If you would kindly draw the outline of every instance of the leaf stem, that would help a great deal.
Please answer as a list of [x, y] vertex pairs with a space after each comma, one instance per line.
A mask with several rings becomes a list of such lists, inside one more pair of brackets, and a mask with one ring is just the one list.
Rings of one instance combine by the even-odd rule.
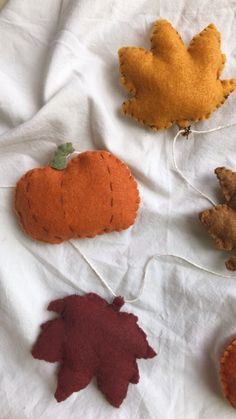
[[69, 143], [65, 143], [58, 146], [56, 150], [52, 160], [50, 164], [51, 167], [57, 170], [62, 170], [66, 168], [67, 166], [68, 160], [67, 162], [67, 157], [75, 151], [71, 142], [67, 142]]

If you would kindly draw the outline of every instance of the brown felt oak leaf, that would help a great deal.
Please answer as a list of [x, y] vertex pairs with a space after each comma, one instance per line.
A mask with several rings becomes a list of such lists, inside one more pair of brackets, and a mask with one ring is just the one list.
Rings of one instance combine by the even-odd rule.
[[[218, 179], [225, 199], [225, 204], [216, 206], [211, 209], [202, 212], [199, 216], [201, 222], [206, 228], [211, 237], [213, 238], [216, 248], [220, 250], [232, 251], [236, 251], [236, 173], [223, 167], [214, 169]], [[226, 263], [227, 269], [234, 271], [236, 268], [236, 256], [232, 256]]]
[[167, 128], [176, 123], [183, 128], [187, 127], [191, 121], [199, 121], [210, 117], [211, 113], [223, 104], [225, 100], [236, 88], [236, 80], [220, 80], [219, 78], [224, 66], [226, 59], [225, 55], [221, 53], [221, 37], [215, 26], [211, 24], [193, 38], [187, 49], [176, 29], [166, 20], [160, 20], [155, 23], [151, 39], [151, 50], [134, 47], [124, 47], [119, 50], [121, 82], [134, 97], [123, 103], [122, 107], [123, 113], [134, 118], [145, 125], [153, 129], [162, 129]]
[[51, 362], [61, 362], [58, 374], [58, 382], [55, 396], [58, 401], [63, 401], [73, 393], [85, 388], [96, 375], [98, 387], [112, 405], [116, 407], [120, 406], [127, 393], [129, 383], [137, 384], [139, 380], [139, 372], [136, 358], [142, 358], [147, 359], [156, 356], [155, 351], [149, 346], [145, 333], [137, 324], [138, 318], [132, 314], [119, 311], [125, 301], [120, 297], [116, 297], [111, 305], [97, 294], [92, 293], [82, 296], [74, 295], [51, 302], [47, 309], [59, 313], [60, 317], [45, 323], [41, 326], [42, 330], [33, 348], [32, 353], [35, 358]]

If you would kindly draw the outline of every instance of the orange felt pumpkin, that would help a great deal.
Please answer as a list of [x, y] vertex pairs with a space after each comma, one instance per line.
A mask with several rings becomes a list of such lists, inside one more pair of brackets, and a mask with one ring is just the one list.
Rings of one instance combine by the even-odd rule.
[[120, 160], [107, 151], [89, 151], [81, 153], [67, 163], [66, 157], [70, 152], [60, 154], [60, 150], [71, 143], [58, 147], [59, 156], [53, 160], [53, 165], [43, 168], [38, 168], [28, 171], [17, 183], [15, 195], [15, 208], [22, 226], [26, 233], [34, 239], [53, 244], [62, 242], [71, 239], [90, 237], [105, 233], [126, 229], [134, 223], [139, 205], [140, 199], [136, 181], [131, 174], [129, 168]]

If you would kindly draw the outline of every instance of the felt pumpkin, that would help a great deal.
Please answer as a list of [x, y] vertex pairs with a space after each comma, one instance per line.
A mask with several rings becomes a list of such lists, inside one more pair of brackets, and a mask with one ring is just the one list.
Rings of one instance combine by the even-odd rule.
[[139, 380], [139, 372], [136, 358], [142, 358], [146, 359], [155, 357], [156, 353], [147, 342], [146, 334], [137, 324], [138, 318], [132, 314], [119, 311], [124, 303], [123, 298], [117, 296], [111, 304], [96, 294], [92, 293], [83, 296], [73, 295], [49, 303], [48, 309], [59, 314], [57, 318], [48, 321], [41, 326], [42, 330], [32, 350], [32, 357], [50, 362], [60, 362], [60, 368], [58, 374], [58, 382], [55, 397], [58, 402], [65, 400], [73, 393], [85, 388], [90, 382], [94, 375], [97, 379], [97, 386], [111, 404], [118, 408], [126, 396], [129, 384], [137, 384]]
[[51, 165], [43, 168], [37, 168], [29, 171], [17, 182], [15, 194], [15, 209], [21, 225], [25, 231], [34, 239], [49, 243], [60, 243], [66, 240], [87, 237], [93, 237], [100, 234], [126, 229], [134, 223], [139, 205], [140, 199], [137, 184], [128, 167], [120, 160], [107, 151], [92, 151], [82, 152], [68, 162], [67, 156], [74, 151], [70, 142], [65, 145], [59, 146]]
[[[223, 167], [214, 169], [218, 179], [225, 199], [225, 203], [204, 211], [199, 214], [199, 219], [213, 239], [216, 248], [220, 250], [232, 251], [236, 251], [236, 173]], [[234, 271], [236, 268], [236, 256], [232, 256], [226, 263], [227, 269]]]
[[234, 408], [236, 408], [236, 339], [234, 339], [225, 349], [223, 354], [220, 360], [220, 378], [222, 389], [224, 395], [229, 401]]
[[191, 121], [198, 121], [210, 117], [211, 113], [223, 104], [225, 100], [236, 88], [236, 80], [219, 80], [227, 57], [221, 53], [221, 43], [220, 34], [212, 23], [192, 39], [190, 44], [187, 48], [176, 30], [167, 20], [159, 20], [154, 25], [151, 41], [151, 50], [134, 47], [123, 47], [119, 51], [121, 83], [133, 97], [122, 104], [122, 112], [154, 130], [167, 128], [176, 123], [182, 128], [187, 127]]

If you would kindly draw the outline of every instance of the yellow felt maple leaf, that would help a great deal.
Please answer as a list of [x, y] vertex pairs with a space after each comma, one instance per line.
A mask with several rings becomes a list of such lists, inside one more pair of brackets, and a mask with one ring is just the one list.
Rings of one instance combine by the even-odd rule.
[[155, 23], [151, 39], [151, 51], [142, 48], [132, 47], [123, 47], [119, 51], [121, 82], [134, 97], [123, 103], [122, 109], [124, 113], [134, 118], [145, 125], [154, 129], [160, 129], [167, 128], [176, 123], [181, 127], [187, 127], [190, 121], [197, 121], [208, 118], [214, 110], [223, 104], [228, 95], [236, 89], [236, 79], [220, 80], [219, 78], [224, 66], [226, 59], [225, 55], [220, 52], [221, 37], [215, 26], [211, 24], [193, 38], [187, 49], [180, 36], [170, 23], [165, 20], [160, 20]]

